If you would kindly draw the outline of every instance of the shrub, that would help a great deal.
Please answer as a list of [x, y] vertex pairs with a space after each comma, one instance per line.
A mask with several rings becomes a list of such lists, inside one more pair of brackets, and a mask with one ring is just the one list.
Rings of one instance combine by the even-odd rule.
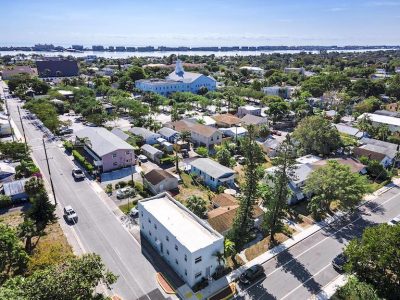
[[161, 164], [165, 164], [166, 165], [174, 163], [174, 159], [175, 161], [174, 157], [170, 156], [166, 156], [168, 157], [161, 158], [160, 161]]
[[127, 182], [123, 181], [119, 181], [116, 185], [115, 183], [115, 188], [118, 189], [126, 187], [128, 184]]
[[94, 169], [93, 165], [88, 162], [77, 150], [72, 150], [72, 154], [75, 160], [76, 160], [90, 173], [91, 173], [95, 170]]
[[68, 141], [64, 141], [63, 145], [66, 150], [66, 151], [71, 152], [73, 149], [73, 144], [72, 142], [67, 140]]
[[107, 184], [106, 187], [105, 192], [108, 194], [112, 194], [113, 188], [112, 184]]
[[203, 146], [199, 147], [195, 150], [197, 154], [198, 154], [203, 157], [207, 157], [209, 154], [209, 152], [207, 148], [205, 147], [201, 147]]
[[145, 198], [150, 196], [150, 192], [146, 189], [142, 183], [138, 182], [135, 181], [135, 189], [137, 190], [138, 194]]
[[10, 197], [6, 195], [0, 195], [0, 208], [7, 208], [11, 206], [12, 205], [12, 201]]

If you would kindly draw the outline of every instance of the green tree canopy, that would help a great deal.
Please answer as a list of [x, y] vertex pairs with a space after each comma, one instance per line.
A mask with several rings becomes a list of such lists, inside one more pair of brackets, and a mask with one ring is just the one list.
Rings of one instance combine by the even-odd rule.
[[360, 281], [370, 284], [376, 289], [380, 297], [388, 299], [400, 299], [400, 285], [399, 281], [400, 275], [400, 249], [399, 245], [400, 237], [400, 225], [390, 226], [386, 224], [365, 229], [361, 239], [354, 239], [348, 245], [345, 250], [345, 254], [348, 258], [348, 262], [346, 266], [347, 271], [355, 274]]
[[207, 203], [202, 197], [194, 195], [191, 195], [186, 201], [186, 207], [196, 215], [201, 218], [204, 218], [207, 210]]
[[334, 300], [379, 300], [377, 292], [372, 286], [364, 282], [359, 281], [356, 276], [350, 276], [346, 284], [338, 289], [331, 299]]
[[48, 267], [42, 270], [38, 270], [28, 277], [17, 276], [7, 281], [0, 289], [0, 299], [40, 300], [45, 299], [82, 300], [91, 299], [99, 299], [99, 295], [95, 293], [96, 287], [100, 284], [104, 284], [108, 287], [117, 280], [116, 276], [106, 269], [99, 256], [95, 254], [86, 254], [81, 257], [68, 259], [63, 264]]
[[330, 122], [322, 116], [317, 115], [315, 116], [310, 116], [303, 119], [298, 125], [293, 133], [293, 137], [299, 144], [304, 153], [308, 154], [311, 153], [317, 154], [328, 155], [332, 152], [336, 150], [340, 147], [340, 137], [339, 133], [336, 128], [332, 126]]
[[308, 206], [315, 216], [319, 216], [324, 213], [330, 212], [330, 204], [334, 201], [338, 201], [339, 207], [345, 210], [351, 210], [361, 201], [363, 196], [369, 191], [369, 186], [366, 178], [356, 173], [352, 173], [349, 166], [341, 164], [334, 160], [329, 160], [326, 166], [324, 166], [312, 172], [306, 182], [304, 189], [304, 193], [312, 195]]
[[0, 285], [7, 279], [12, 276], [20, 273], [24, 271], [26, 267], [28, 261], [28, 257], [21, 242], [19, 240], [15, 230], [9, 226], [4, 224], [0, 223]]

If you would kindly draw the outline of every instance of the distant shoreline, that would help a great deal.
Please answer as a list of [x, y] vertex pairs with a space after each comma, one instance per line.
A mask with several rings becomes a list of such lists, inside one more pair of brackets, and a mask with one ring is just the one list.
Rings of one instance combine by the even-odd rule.
[[285, 54], [297, 54], [303, 52], [317, 54], [323, 51], [329, 52], [351, 53], [356, 52], [363, 53], [361, 52], [380, 51], [400, 50], [400, 46], [395, 46], [391, 47], [387, 46], [383, 46], [382, 48], [370, 47], [347, 48], [317, 49], [296, 49], [298, 50], [290, 49], [262, 50], [229, 50], [207, 51], [203, 50], [173, 51], [163, 51], [159, 50], [149, 51], [95, 51], [91, 50], [75, 51], [46, 51], [24, 50], [2, 50], [0, 46], [0, 56], [9, 55], [15, 56], [16, 55], [25, 55], [29, 56], [31, 55], [54, 56], [70, 56], [78, 58], [84, 58], [89, 55], [93, 55], [100, 57], [114, 59], [122, 59], [132, 57], [163, 57], [173, 55], [204, 56], [214, 55], [218, 57], [227, 56], [256, 56], [264, 54], [272, 54], [276, 53]]

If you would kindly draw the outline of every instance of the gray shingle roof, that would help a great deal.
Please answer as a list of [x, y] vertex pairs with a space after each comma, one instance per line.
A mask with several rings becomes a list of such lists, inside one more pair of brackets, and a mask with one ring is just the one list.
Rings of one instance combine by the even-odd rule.
[[247, 125], [253, 124], [254, 125], [264, 124], [267, 123], [267, 119], [263, 117], [253, 115], [249, 114], [246, 114], [245, 116], [241, 118], [241, 121], [245, 123]]
[[342, 124], [333, 124], [340, 133], [342, 133], [353, 136], [359, 138], [363, 138], [361, 137], [365, 136], [365, 132], [360, 131], [359, 129], [354, 127]]
[[158, 153], [163, 153], [162, 151], [148, 144], [145, 144], [140, 148], [150, 154], [154, 155]]
[[222, 165], [215, 161], [208, 158], [198, 158], [190, 163], [190, 165], [211, 176], [211, 177], [218, 178], [227, 177], [232, 175], [235, 174], [235, 171], [229, 168]]
[[133, 147], [111, 132], [106, 129], [101, 127], [95, 128], [85, 128], [80, 130], [76, 132], [76, 136], [80, 138], [88, 138], [90, 142], [90, 148], [100, 157], [112, 152], [123, 149], [124, 150], [133, 150]]
[[119, 128], [115, 128], [111, 130], [111, 132], [120, 138], [125, 141], [129, 138], [129, 135], [125, 133], [120, 129]]
[[160, 134], [165, 137], [169, 138], [175, 135], [175, 134], [179, 134], [180, 133], [172, 129], [167, 127], [164, 127], [162, 128], [157, 132]]
[[132, 128], [128, 130], [133, 134], [138, 136], [142, 136], [145, 140], [146, 139], [150, 137], [155, 135], [159, 136], [160, 135], [156, 133], [145, 128], [139, 127], [132, 127]]

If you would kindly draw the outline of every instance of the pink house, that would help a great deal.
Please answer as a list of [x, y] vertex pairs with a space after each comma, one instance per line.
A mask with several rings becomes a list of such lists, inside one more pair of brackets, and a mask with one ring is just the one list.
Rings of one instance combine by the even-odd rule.
[[88, 127], [76, 132], [76, 137], [84, 141], [84, 148], [88, 158], [94, 166], [96, 166], [100, 172], [106, 172], [131, 166], [135, 164], [134, 154], [134, 150], [132, 146], [111, 132], [104, 128], [100, 127], [92, 128], [94, 127]]

